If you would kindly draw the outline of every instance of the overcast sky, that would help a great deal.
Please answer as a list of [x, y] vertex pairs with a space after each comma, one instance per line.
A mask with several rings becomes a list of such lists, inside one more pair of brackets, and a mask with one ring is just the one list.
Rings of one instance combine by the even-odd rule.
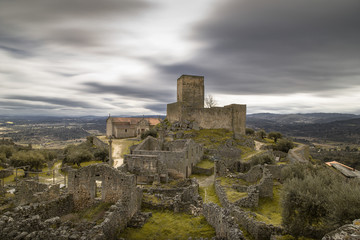
[[334, 112], [360, 114], [360, 0], [354, 0], [154, 0], [0, 0], [0, 115], [109, 115], [131, 115], [166, 114], [166, 103], [176, 102], [176, 79], [183, 74], [205, 75], [205, 92], [213, 96], [220, 106], [233, 103], [247, 104], [248, 113], [268, 112], [281, 113]]

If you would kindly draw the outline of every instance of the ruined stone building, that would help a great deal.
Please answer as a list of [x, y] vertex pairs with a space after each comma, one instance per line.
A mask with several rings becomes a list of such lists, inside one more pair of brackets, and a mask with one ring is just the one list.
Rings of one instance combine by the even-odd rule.
[[149, 136], [131, 152], [133, 154], [125, 155], [124, 160], [124, 166], [126, 170], [136, 175], [137, 177], [137, 183], [151, 183], [154, 181], [163, 182], [167, 182], [169, 177], [178, 178], [186, 178], [191, 175], [193, 166], [194, 166], [201, 161], [203, 154], [203, 149], [202, 145], [195, 143], [192, 139], [178, 140], [170, 142], [163, 142], [160, 140]]
[[150, 129], [154, 126], [161, 122], [160, 121], [160, 120], [156, 118], [134, 118], [128, 117], [130, 118], [116, 117], [108, 117], [107, 121], [106, 122], [106, 137], [122, 138], [137, 137], [141, 135], [141, 133], [142, 133]]
[[[93, 205], [93, 204], [97, 198], [105, 202], [114, 203], [120, 200], [134, 205], [131, 212], [132, 216], [138, 209], [141, 204], [141, 191], [136, 186], [136, 179], [134, 175], [121, 172], [120, 171], [105, 164], [95, 164], [80, 169], [76, 171], [70, 171], [68, 175], [68, 190], [70, 194], [73, 194], [74, 204], [76, 209], [81, 209]], [[101, 192], [99, 193], [97, 184], [101, 186]]]
[[204, 76], [182, 75], [177, 81], [177, 102], [173, 103], [167, 105], [167, 119], [172, 123], [178, 121], [193, 121], [200, 127], [206, 129], [216, 129], [223, 128], [234, 132], [234, 135], [245, 134], [246, 122], [246, 105], [234, 104], [228, 105], [224, 107], [218, 107], [204, 108]]

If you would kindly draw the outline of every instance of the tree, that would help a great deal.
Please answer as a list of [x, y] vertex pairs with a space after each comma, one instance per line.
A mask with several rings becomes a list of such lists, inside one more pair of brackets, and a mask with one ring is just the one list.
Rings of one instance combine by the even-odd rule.
[[278, 139], [282, 138], [282, 134], [279, 132], [271, 132], [268, 134], [268, 138], [273, 139], [275, 143], [276, 143]]
[[211, 108], [216, 106], [217, 105], [217, 101], [214, 99], [212, 95], [207, 95], [205, 98], [205, 107], [207, 108]]
[[264, 139], [266, 136], [266, 132], [263, 130], [261, 130], [257, 132], [257, 135], [262, 139]]
[[75, 164], [80, 167], [80, 164], [83, 162], [93, 161], [94, 157], [92, 153], [84, 149], [75, 149], [77, 150], [70, 151], [66, 156], [64, 160], [66, 161], [64, 162]]
[[30, 170], [34, 170], [34, 169], [38, 170], [45, 166], [46, 160], [45, 158], [40, 152], [36, 151], [21, 151], [14, 153], [10, 159], [10, 161], [11, 165], [15, 167], [30, 166]]

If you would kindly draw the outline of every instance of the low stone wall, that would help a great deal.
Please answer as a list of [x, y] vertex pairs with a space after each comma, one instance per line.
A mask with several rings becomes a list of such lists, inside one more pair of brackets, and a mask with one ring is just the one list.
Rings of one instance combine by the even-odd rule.
[[251, 212], [243, 210], [240, 208], [236, 206], [232, 206], [231, 208], [231, 212], [234, 217], [239, 224], [248, 232], [252, 235], [255, 240], [266, 240], [270, 239], [271, 235], [283, 234], [284, 232], [283, 228], [275, 226], [258, 221], [253, 217]]
[[19, 206], [14, 209], [15, 212], [20, 215], [27, 216], [39, 215], [42, 219], [46, 219], [58, 216], [61, 216], [70, 213], [74, 210], [73, 198], [72, 195], [65, 195], [50, 201], [48, 201], [40, 203], [34, 203], [27, 205], [23, 206]]
[[264, 168], [263, 171], [263, 176], [261, 179], [259, 184], [255, 185], [259, 192], [259, 197], [268, 197], [272, 198], [273, 196], [273, 179], [272, 175], [268, 169]]
[[[235, 189], [244, 190], [244, 187], [247, 187], [248, 196], [240, 199], [232, 204], [228, 199], [224, 187], [222, 187], [219, 180], [215, 180], [215, 190], [218, 197], [221, 203], [232, 215], [239, 224], [257, 240], [265, 240], [270, 239], [271, 235], [284, 234], [284, 229], [281, 227], [275, 226], [258, 221], [254, 217], [254, 213], [242, 209], [239, 207], [251, 207], [258, 206], [259, 197], [273, 197], [273, 180], [271, 172], [267, 168], [257, 167], [252, 171], [254, 175], [258, 175], [260, 168], [262, 178], [258, 184], [250, 186], [238, 185], [240, 186], [234, 185], [233, 188]], [[274, 166], [273, 170], [277, 171], [282, 168], [275, 168]]]
[[222, 208], [217, 205], [213, 203], [209, 203], [211, 204], [204, 204], [203, 207], [203, 214], [205, 217], [208, 223], [215, 228], [216, 233], [216, 237], [219, 239], [225, 239], [238, 240], [245, 239], [242, 232], [238, 227], [236, 223], [232, 217], [228, 209]]
[[192, 169], [192, 174], [197, 174], [211, 176], [214, 172], [214, 167], [213, 167], [209, 169], [199, 167], [195, 166], [193, 166]]
[[259, 198], [259, 193], [258, 189], [254, 186], [249, 186], [247, 191], [248, 193], [249, 194], [245, 197], [238, 200], [234, 203], [234, 205], [242, 207], [250, 208], [252, 207], [256, 207], [258, 206]]
[[101, 140], [96, 136], [94, 136], [93, 139], [93, 144], [99, 147], [105, 148], [107, 149], [109, 148], [109, 144]]
[[92, 230], [92, 235], [96, 236], [96, 239], [117, 239], [117, 235], [123, 230], [124, 230], [129, 222], [136, 212], [140, 210], [141, 206], [142, 191], [140, 189], [136, 189], [136, 193], [137, 197], [134, 199], [123, 200], [119, 200], [116, 204], [112, 205], [106, 214], [104, 221], [99, 225], [95, 226]]
[[284, 165], [266, 165], [265, 168], [268, 169], [273, 177], [273, 179], [278, 179], [276, 180], [282, 181], [282, 177], [281, 173], [282, 167], [283, 169], [286, 165], [282, 164]]
[[255, 182], [261, 179], [263, 175], [263, 167], [261, 165], [257, 165], [252, 167], [251, 168], [247, 173], [240, 173], [236, 175], [237, 178], [242, 179], [248, 182]]
[[15, 201], [17, 205], [26, 204], [33, 202], [37, 199], [34, 195], [36, 193], [44, 192], [48, 187], [48, 185], [43, 183], [40, 183], [36, 181], [32, 180], [26, 180], [24, 181], [20, 181], [20, 182], [16, 188], [15, 197]]
[[[198, 188], [199, 186], [195, 178], [188, 181], [190, 185], [183, 187], [178, 187], [169, 189], [153, 188], [146, 190], [144, 189], [145, 196], [142, 203], [143, 207], [147, 208], [156, 209], [165, 209], [172, 210], [175, 212], [184, 212], [195, 215], [199, 215], [199, 210], [201, 207], [201, 198], [198, 193]], [[148, 198], [145, 197], [148, 196]]]

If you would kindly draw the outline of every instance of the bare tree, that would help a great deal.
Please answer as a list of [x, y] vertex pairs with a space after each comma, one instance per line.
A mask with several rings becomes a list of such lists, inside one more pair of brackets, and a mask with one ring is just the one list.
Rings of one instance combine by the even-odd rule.
[[205, 107], [208, 108], [215, 107], [217, 104], [216, 100], [214, 99], [212, 95], [207, 95], [205, 98]]

